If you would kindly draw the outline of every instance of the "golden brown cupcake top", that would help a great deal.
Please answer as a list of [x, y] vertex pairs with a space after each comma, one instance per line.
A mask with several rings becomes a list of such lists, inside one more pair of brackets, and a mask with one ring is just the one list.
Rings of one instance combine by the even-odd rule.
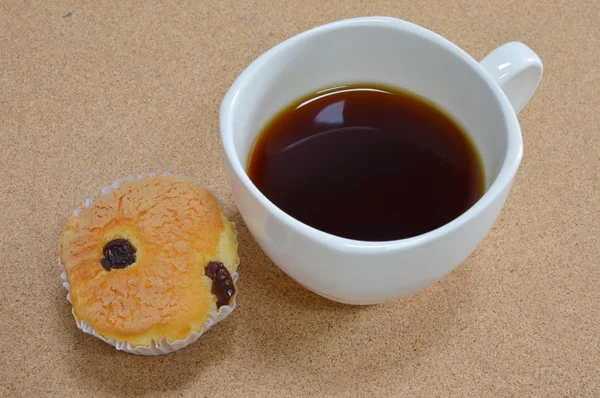
[[206, 276], [205, 267], [211, 262], [221, 262], [230, 273], [235, 271], [238, 259], [233, 225], [226, 219], [215, 197], [208, 191], [178, 177], [159, 176], [145, 178], [126, 183], [96, 200], [78, 216], [72, 216], [68, 221], [60, 243], [60, 257], [68, 277], [75, 317], [86, 322], [101, 336], [129, 342], [134, 346], [146, 346], [165, 337], [170, 342], [183, 339], [193, 332], [199, 331], [211, 312], [217, 311], [217, 299], [211, 291], [213, 281]]

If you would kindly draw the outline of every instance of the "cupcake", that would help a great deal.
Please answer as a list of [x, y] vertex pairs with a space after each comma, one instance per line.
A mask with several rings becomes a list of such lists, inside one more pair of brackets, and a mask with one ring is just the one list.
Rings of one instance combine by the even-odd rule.
[[78, 327], [123, 351], [143, 355], [155, 355], [171, 352], [184, 347], [195, 341], [210, 327], [227, 316], [235, 307], [238, 256], [234, 225], [226, 218], [218, 201], [210, 192], [179, 177], [150, 175], [116, 181], [111, 187], [103, 188], [103, 195], [93, 202], [89, 200], [69, 218], [60, 240], [60, 263], [64, 268], [63, 279]]

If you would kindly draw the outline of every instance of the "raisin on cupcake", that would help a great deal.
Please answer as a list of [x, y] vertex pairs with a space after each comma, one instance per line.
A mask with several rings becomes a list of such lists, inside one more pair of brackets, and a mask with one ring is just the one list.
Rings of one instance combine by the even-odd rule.
[[238, 256], [234, 225], [227, 219], [214, 195], [182, 178], [171, 176], [152, 176], [146, 178], [122, 180], [103, 190], [104, 194], [93, 202], [89, 201], [68, 220], [60, 241], [60, 261], [64, 268], [63, 275], [78, 326], [85, 331], [124, 351], [145, 355], [162, 354], [182, 348], [193, 342], [212, 325], [227, 316], [235, 307]]

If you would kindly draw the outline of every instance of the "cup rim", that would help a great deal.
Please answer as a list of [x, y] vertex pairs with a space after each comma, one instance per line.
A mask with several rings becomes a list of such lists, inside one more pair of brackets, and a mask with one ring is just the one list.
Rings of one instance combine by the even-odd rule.
[[[254, 60], [236, 79], [221, 102], [220, 111], [220, 132], [225, 155], [233, 171], [245, 187], [270, 213], [295, 231], [329, 246], [338, 247], [351, 252], [369, 252], [419, 246], [435, 240], [461, 227], [484, 211], [502, 192], [515, 176], [523, 155], [523, 146], [520, 126], [512, 106], [501, 88], [476, 60], [455, 44], [434, 32], [413, 23], [397, 18], [382, 16], [371, 16], [340, 20], [312, 28], [287, 39], [268, 50]], [[507, 147], [501, 169], [491, 185], [477, 202], [455, 219], [435, 229], [416, 236], [396, 240], [380, 241], [367, 241], [345, 238], [322, 231], [297, 220], [282, 210], [269, 200], [255, 185], [251, 180], [237, 155], [233, 139], [233, 111], [240, 93], [254, 76], [261, 71], [278, 52], [295, 45], [301, 41], [329, 30], [364, 25], [380, 25], [385, 24], [435, 42], [446, 48], [473, 68], [488, 86], [499, 101], [500, 109], [505, 118], [507, 136]]]

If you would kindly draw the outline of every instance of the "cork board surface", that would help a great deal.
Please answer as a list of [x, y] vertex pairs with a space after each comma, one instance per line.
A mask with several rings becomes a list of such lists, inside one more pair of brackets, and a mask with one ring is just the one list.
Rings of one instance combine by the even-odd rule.
[[[332, 2], [316, 0], [156, 1], [5, 1], [0, 2], [0, 243], [2, 259], [0, 283], [0, 397], [85, 397], [138, 396], [161, 397], [276, 397], [327, 396], [337, 397], [526, 396], [600, 396], [600, 50], [599, 8], [592, 0], [574, 2], [519, 0], [497, 2], [380, 0]], [[312, 27], [339, 19], [367, 15], [389, 15], [409, 20], [440, 33], [479, 59], [502, 43], [518, 39], [532, 47], [545, 63], [545, 75], [536, 95], [519, 116], [524, 136], [525, 157], [505, 208], [490, 234], [461, 266], [437, 284], [395, 303], [360, 308], [337, 304], [310, 293], [282, 273], [261, 251], [236, 213], [226, 178], [218, 131], [218, 106], [233, 79], [258, 55], [286, 38]], [[76, 328], [59, 276], [57, 241], [67, 216], [88, 197], [97, 197], [100, 189], [115, 179], [151, 171], [180, 173], [220, 195], [238, 223], [241, 259], [238, 310], [193, 345], [169, 356], [139, 357], [119, 352]]]

